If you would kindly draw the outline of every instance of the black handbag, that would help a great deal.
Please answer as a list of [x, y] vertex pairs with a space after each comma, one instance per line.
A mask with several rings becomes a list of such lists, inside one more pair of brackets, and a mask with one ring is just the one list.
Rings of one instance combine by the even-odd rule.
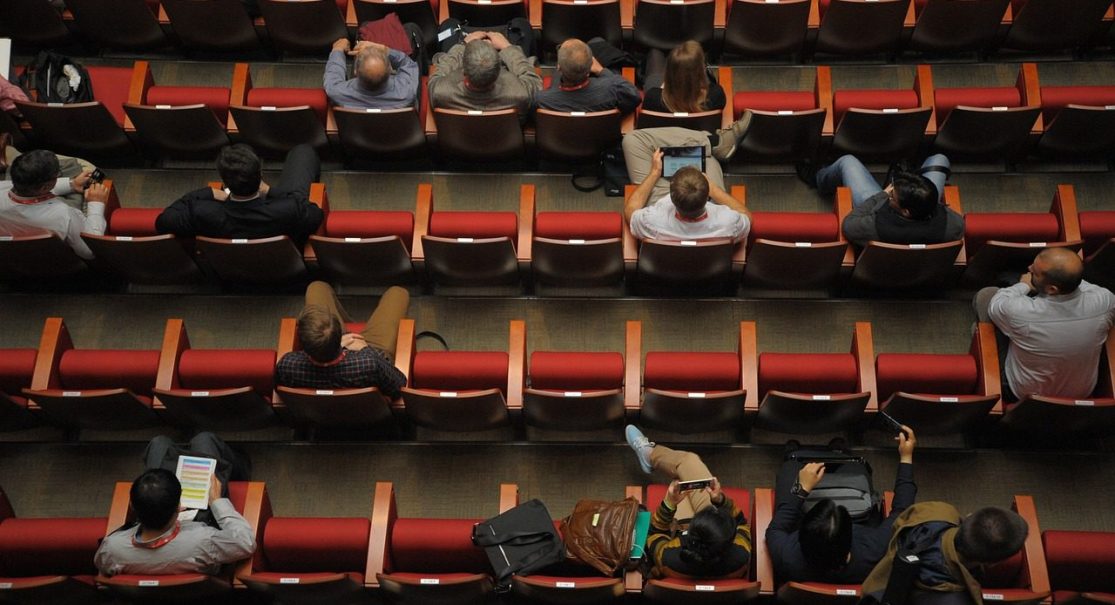
[[473, 529], [472, 540], [475, 545], [483, 548], [493, 568], [497, 592], [505, 592], [510, 589], [512, 575], [528, 575], [550, 565], [565, 561], [565, 547], [544, 504], [536, 498], [517, 506], [496, 517], [475, 525]]

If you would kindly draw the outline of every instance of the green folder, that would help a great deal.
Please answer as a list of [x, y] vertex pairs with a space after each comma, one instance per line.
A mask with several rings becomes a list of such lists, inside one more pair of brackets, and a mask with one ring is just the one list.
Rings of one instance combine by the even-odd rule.
[[633, 532], [634, 536], [630, 557], [632, 559], [639, 559], [643, 557], [650, 526], [651, 518], [651, 513], [648, 511], [640, 511], [637, 515]]

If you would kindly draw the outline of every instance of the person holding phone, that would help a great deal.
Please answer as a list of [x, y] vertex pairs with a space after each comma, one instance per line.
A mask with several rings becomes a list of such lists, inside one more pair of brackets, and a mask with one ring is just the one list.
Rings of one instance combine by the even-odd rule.
[[663, 501], [653, 513], [646, 546], [657, 577], [720, 578], [742, 578], [748, 573], [752, 549], [750, 527], [744, 514], [722, 490], [718, 480], [695, 453], [672, 449], [653, 443], [635, 426], [626, 426], [627, 442], [635, 452], [642, 470], [648, 475], [656, 469], [672, 478]]

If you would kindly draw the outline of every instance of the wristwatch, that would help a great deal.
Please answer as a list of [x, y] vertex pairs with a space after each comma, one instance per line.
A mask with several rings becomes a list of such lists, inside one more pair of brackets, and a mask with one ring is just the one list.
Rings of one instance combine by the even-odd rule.
[[795, 481], [790, 491], [791, 495], [799, 497], [803, 499], [807, 498], [809, 494], [809, 491], [804, 489], [800, 482], [801, 481]]

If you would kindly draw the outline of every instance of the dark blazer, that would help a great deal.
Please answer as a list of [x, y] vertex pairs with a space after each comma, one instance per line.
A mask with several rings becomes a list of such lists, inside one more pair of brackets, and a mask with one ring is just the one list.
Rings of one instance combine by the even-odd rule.
[[310, 234], [314, 233], [322, 222], [324, 215], [321, 209], [309, 201], [304, 194], [297, 192], [282, 193], [275, 196], [267, 196], [247, 201], [219, 201], [214, 199], [212, 189], [204, 188], [188, 193], [167, 207], [156, 220], [156, 228], [159, 233], [169, 233], [182, 236], [202, 236], [222, 238], [239, 238], [256, 239], [282, 235], [287, 235], [299, 245], [304, 244]]

